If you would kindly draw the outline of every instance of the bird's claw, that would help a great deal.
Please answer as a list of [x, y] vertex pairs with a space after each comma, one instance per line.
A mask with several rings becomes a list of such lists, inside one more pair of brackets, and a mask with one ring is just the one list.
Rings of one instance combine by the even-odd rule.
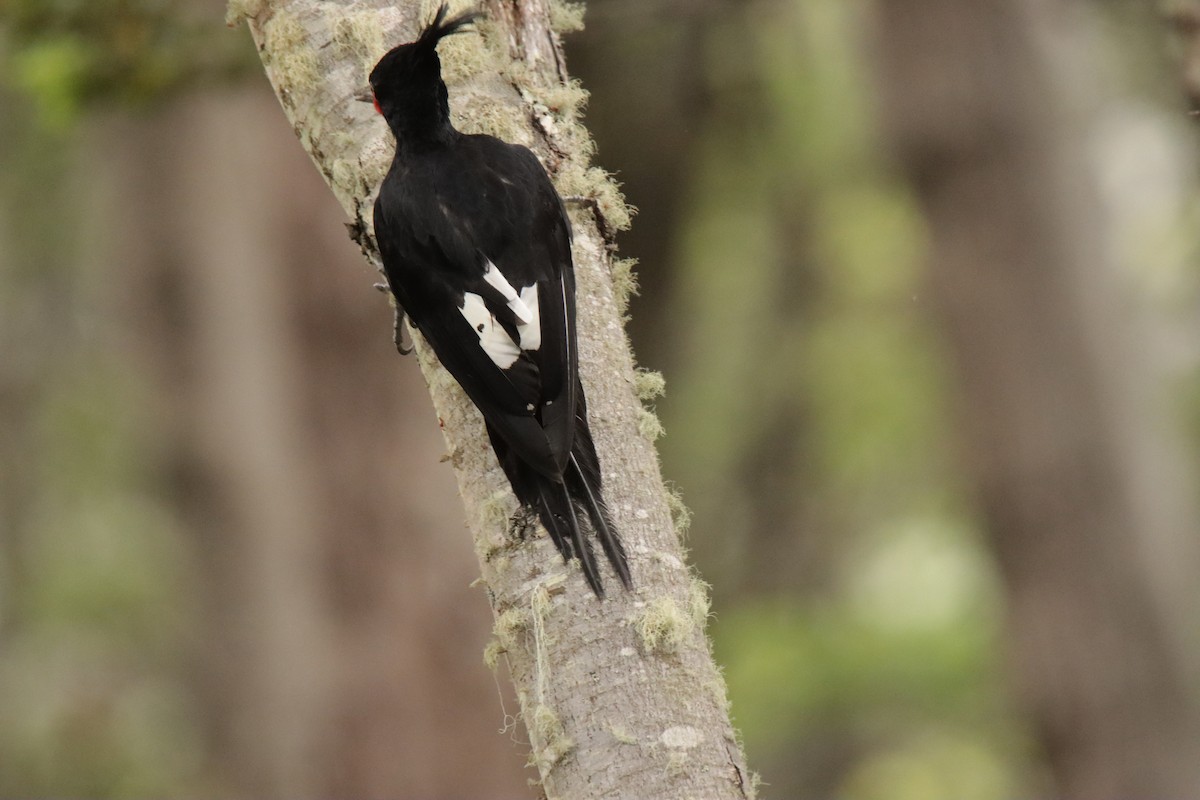
[[535, 529], [538, 522], [538, 517], [535, 510], [526, 506], [522, 506], [510, 517], [508, 534], [510, 538], [525, 541], [531, 531]]
[[396, 348], [400, 355], [405, 356], [411, 354], [414, 349], [414, 345], [410, 343], [406, 345], [403, 340], [403, 325], [405, 316], [405, 312], [397, 306], [395, 311], [393, 335], [393, 341]]

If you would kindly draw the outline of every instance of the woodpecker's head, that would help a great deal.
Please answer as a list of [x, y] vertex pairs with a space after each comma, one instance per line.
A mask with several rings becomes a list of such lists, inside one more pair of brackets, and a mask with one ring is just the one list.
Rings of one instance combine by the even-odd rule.
[[418, 136], [435, 132], [449, 124], [447, 90], [441, 78], [440, 61], [435, 48], [439, 40], [455, 33], [481, 16], [480, 12], [470, 11], [447, 20], [448, 6], [443, 2], [434, 18], [415, 41], [396, 47], [382, 57], [370, 74], [371, 95], [377, 110], [386, 120], [399, 139], [405, 136]]

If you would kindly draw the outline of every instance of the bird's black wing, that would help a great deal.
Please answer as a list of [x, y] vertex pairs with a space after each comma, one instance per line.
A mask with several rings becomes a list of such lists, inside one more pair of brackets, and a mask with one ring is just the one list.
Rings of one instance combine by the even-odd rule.
[[455, 148], [405, 166], [399, 180], [385, 183], [375, 207], [376, 232], [389, 282], [401, 306], [493, 428], [526, 463], [547, 477], [561, 478], [573, 447], [578, 380], [573, 273], [571, 262], [569, 225], [561, 201], [534, 155], [526, 149], [486, 137], [464, 137]]

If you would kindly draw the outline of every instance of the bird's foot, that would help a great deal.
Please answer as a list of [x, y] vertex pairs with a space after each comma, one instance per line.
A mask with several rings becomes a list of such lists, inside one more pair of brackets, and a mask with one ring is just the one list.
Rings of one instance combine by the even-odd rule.
[[525, 541], [529, 535], [536, 527], [538, 523], [538, 515], [532, 507], [522, 506], [510, 517], [508, 534], [510, 538]]
[[395, 310], [393, 337], [393, 341], [397, 350], [402, 356], [407, 355], [413, 352], [414, 346], [411, 342], [406, 345], [403, 340], [403, 328], [405, 316], [405, 312], [397, 306]]

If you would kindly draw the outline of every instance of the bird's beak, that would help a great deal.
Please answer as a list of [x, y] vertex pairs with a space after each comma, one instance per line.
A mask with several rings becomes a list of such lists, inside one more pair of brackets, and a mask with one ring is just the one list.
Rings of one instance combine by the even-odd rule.
[[372, 88], [368, 87], [361, 90], [354, 95], [354, 99], [358, 101], [373, 104], [375, 99]]

